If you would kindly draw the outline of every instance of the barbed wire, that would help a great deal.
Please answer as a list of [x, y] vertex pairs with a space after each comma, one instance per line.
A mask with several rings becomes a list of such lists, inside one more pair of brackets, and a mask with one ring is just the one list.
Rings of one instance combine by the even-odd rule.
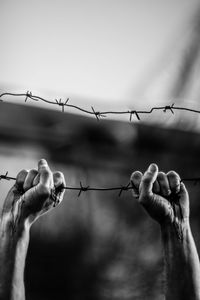
[[[175, 110], [179, 110], [191, 112], [200, 114], [200, 110], [193, 109], [184, 107], [179, 107], [175, 106], [175, 104], [164, 106], [153, 107], [149, 110], [138, 110], [116, 111], [96, 111], [92, 105], [91, 107], [91, 111], [87, 110], [83, 108], [69, 103], [69, 97], [63, 102], [61, 98], [53, 101], [48, 100], [43, 98], [39, 96], [34, 95], [29, 90], [25, 93], [11, 93], [7, 92], [0, 94], [0, 101], [3, 102], [5, 101], [1, 99], [6, 96], [21, 97], [25, 97], [24, 101], [26, 102], [29, 100], [36, 101], [36, 102], [40, 101], [44, 102], [48, 104], [56, 105], [60, 106], [63, 113], [65, 107], [73, 108], [83, 112], [87, 114], [94, 115], [99, 122], [101, 117], [105, 117], [110, 114], [116, 114], [121, 115], [125, 114], [129, 115], [129, 121], [132, 122], [132, 117], [134, 114], [139, 122], [142, 114], [150, 114], [157, 110], [161, 110], [165, 113], [169, 110], [173, 115]], [[123, 185], [115, 187], [110, 187], [106, 188], [98, 187], [84, 186], [80, 181], [80, 186], [76, 187], [64, 186], [63, 188], [67, 190], [71, 190], [78, 191], [78, 198], [83, 192], [92, 191], [119, 191], [118, 196], [120, 197], [124, 191], [132, 190], [136, 190], [136, 188], [131, 181], [127, 185]], [[195, 178], [184, 178], [180, 180], [183, 182], [194, 182], [196, 185], [200, 180], [200, 176]], [[8, 171], [5, 175], [0, 175], [0, 180], [16, 180], [16, 178], [8, 176]]]
[[139, 122], [141, 119], [141, 115], [154, 113], [152, 112], [156, 111], [161, 111], [165, 113], [168, 111], [172, 113], [173, 114], [175, 114], [175, 110], [179, 110], [184, 111], [196, 113], [200, 114], [200, 110], [185, 107], [175, 106], [175, 104], [174, 103], [170, 105], [162, 106], [155, 106], [151, 108], [148, 110], [136, 110], [114, 111], [96, 111], [93, 106], [91, 106], [91, 110], [88, 110], [76, 105], [70, 104], [69, 103], [70, 99], [68, 98], [64, 101], [60, 98], [59, 100], [57, 99], [53, 100], [55, 101], [48, 100], [39, 96], [33, 95], [32, 92], [28, 91], [25, 93], [11, 93], [7, 92], [0, 94], [0, 102], [4, 102], [3, 98], [7, 96], [18, 97], [24, 97], [24, 101], [26, 102], [29, 100], [38, 102], [39, 101], [47, 103], [47, 104], [60, 106], [63, 113], [65, 112], [65, 108], [72, 108], [80, 111], [86, 114], [92, 115], [96, 117], [96, 118], [98, 122], [101, 118], [105, 118], [108, 115], [127, 115], [129, 116], [129, 120], [131, 123], [134, 114], [136, 118]]
[[[82, 192], [93, 191], [105, 192], [110, 191], [116, 191], [120, 192], [118, 194], [119, 198], [121, 196], [123, 192], [130, 190], [133, 190], [137, 192], [138, 194], [138, 190], [134, 185], [132, 181], [131, 181], [126, 185], [125, 185], [114, 187], [97, 187], [83, 186], [81, 181], [79, 187], [65, 186], [61, 187], [66, 190], [71, 190], [78, 191], [78, 197], [80, 197], [82, 193]], [[200, 177], [195, 177], [197, 178], [183, 178], [182, 177], [181, 182], [192, 182], [195, 184], [200, 183]], [[8, 172], [7, 171], [4, 175], [0, 175], [0, 181], [3, 180], [8, 180], [6, 181], [15, 180], [17, 178], [8, 176]]]

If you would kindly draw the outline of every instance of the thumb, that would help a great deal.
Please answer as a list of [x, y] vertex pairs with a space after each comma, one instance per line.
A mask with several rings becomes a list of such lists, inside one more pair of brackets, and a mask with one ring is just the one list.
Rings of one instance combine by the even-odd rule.
[[188, 193], [184, 183], [181, 181], [180, 184], [180, 196], [188, 196]]
[[183, 219], [189, 219], [190, 210], [189, 203], [189, 197], [188, 192], [186, 188], [184, 183], [182, 182], [180, 182], [180, 190], [178, 194], [180, 197], [178, 203], [180, 206], [181, 214]]
[[141, 181], [140, 187], [140, 191], [141, 197], [151, 196], [153, 192], [152, 192], [154, 181], [155, 183], [158, 173], [158, 166], [155, 164], [151, 164], [147, 170], [144, 174], [144, 175]]

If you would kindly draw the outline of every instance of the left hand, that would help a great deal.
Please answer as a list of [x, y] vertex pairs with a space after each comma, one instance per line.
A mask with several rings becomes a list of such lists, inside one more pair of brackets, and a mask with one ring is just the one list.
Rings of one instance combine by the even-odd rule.
[[27, 170], [23, 170], [18, 173], [16, 180], [16, 182], [9, 192], [5, 200], [2, 213], [2, 216], [8, 215], [12, 218], [12, 220], [17, 227], [17, 222], [22, 221], [28, 220], [31, 225], [37, 218], [53, 208], [59, 204], [63, 200], [65, 182], [64, 175], [60, 172], [56, 172], [52, 173], [48, 165], [46, 160], [42, 159], [38, 163], [38, 169]]

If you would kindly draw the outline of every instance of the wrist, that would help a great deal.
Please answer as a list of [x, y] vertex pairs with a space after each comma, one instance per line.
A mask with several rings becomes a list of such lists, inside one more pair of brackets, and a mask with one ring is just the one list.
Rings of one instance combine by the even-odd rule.
[[0, 219], [0, 233], [1, 235], [5, 235], [18, 239], [22, 237], [27, 234], [30, 230], [30, 225], [27, 219], [23, 218], [19, 216], [16, 216], [11, 212], [7, 213], [3, 213]]
[[184, 218], [181, 220], [176, 219], [172, 222], [165, 222], [161, 224], [160, 223], [161, 231], [162, 235], [165, 240], [170, 239], [175, 239], [181, 241], [183, 241], [190, 231], [190, 226], [189, 217], [185, 218]]
[[160, 222], [160, 227], [164, 229], [169, 229], [173, 227], [175, 223], [176, 225], [177, 223], [181, 225], [182, 226], [190, 226], [190, 221], [189, 217], [185, 217], [183, 218], [173, 218], [173, 220], [169, 220], [167, 219], [162, 222]]

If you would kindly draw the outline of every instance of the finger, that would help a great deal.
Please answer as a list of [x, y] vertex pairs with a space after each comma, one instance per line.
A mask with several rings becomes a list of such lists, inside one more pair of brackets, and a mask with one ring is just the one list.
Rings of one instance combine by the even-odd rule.
[[33, 182], [38, 173], [39, 172], [35, 169], [31, 169], [28, 173], [25, 179], [23, 186], [24, 191], [26, 191], [33, 187]]
[[155, 164], [151, 164], [147, 170], [142, 178], [141, 183], [141, 197], [147, 196], [151, 194], [152, 194], [153, 185], [156, 180], [158, 172], [158, 166]]
[[180, 182], [180, 195], [183, 196], [187, 196], [188, 198], [188, 192], [186, 188], [184, 183], [182, 182]]
[[62, 172], [56, 171], [58, 172], [54, 172], [53, 175], [54, 184], [55, 188], [57, 188], [62, 185], [63, 186], [65, 186], [65, 180], [64, 176]]
[[16, 181], [17, 186], [21, 189], [23, 189], [24, 182], [26, 177], [28, 173], [28, 170], [24, 170], [24, 169], [22, 170], [17, 174]]
[[45, 159], [41, 159], [38, 163], [38, 172], [40, 176], [40, 180], [39, 182], [45, 186], [48, 187], [52, 186], [53, 182], [53, 178], [52, 173], [50, 169], [46, 160]]
[[170, 188], [173, 193], [178, 193], [180, 190], [180, 178], [178, 174], [174, 171], [171, 171], [167, 173], [168, 180]]
[[33, 186], [35, 186], [39, 183], [40, 179], [40, 177], [39, 172], [35, 177], [33, 181]]
[[157, 179], [160, 186], [160, 193], [165, 197], [169, 196], [171, 193], [171, 192], [168, 179], [167, 175], [163, 172], [159, 172], [158, 175]]
[[153, 185], [153, 193], [158, 194], [160, 193], [160, 186], [157, 180], [156, 180]]
[[64, 188], [66, 184], [65, 183], [65, 179], [63, 173], [59, 172], [54, 172], [53, 175], [54, 185], [55, 189], [54, 192], [55, 190], [54, 201], [57, 201], [55, 202], [60, 203], [62, 201], [65, 190]]
[[138, 198], [139, 196], [139, 188], [143, 174], [139, 171], [134, 171], [136, 172], [133, 172], [131, 176], [130, 181], [132, 185], [132, 193], [135, 198]]
[[180, 195], [179, 202], [180, 200], [179, 204], [181, 215], [182, 218], [186, 220], [187, 219], [188, 221], [189, 217], [190, 211], [189, 205], [190, 207], [189, 202], [189, 197], [188, 192], [186, 188], [184, 183], [182, 181], [180, 184], [180, 191], [178, 195]]

